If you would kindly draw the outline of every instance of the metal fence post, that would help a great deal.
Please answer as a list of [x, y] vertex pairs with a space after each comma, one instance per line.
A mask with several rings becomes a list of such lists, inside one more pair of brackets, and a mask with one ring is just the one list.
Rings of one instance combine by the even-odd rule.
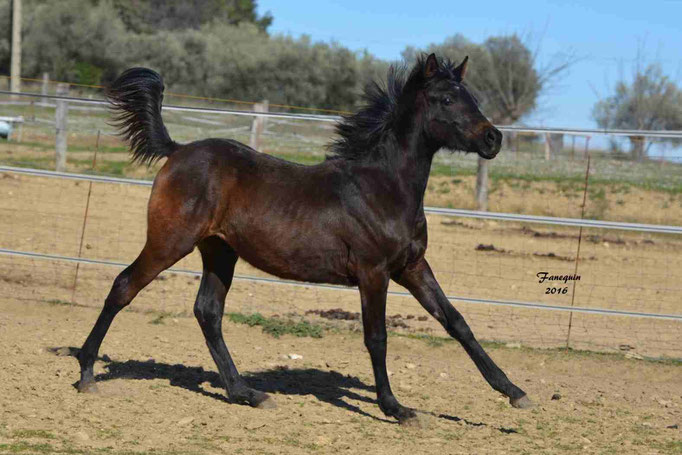
[[[82, 226], [78, 254], [77, 258], [81, 259], [84, 239], [87, 223], [93, 183], [91, 180], [88, 186], [84, 216]], [[77, 287], [79, 272], [80, 262], [77, 262], [76, 266], [72, 291], [71, 302], [75, 302], [75, 298]], [[100, 140], [100, 130], [98, 130], [91, 170], [94, 171], [96, 168], [96, 163]]]
[[479, 156], [478, 159], [477, 175], [476, 180], [476, 199], [477, 209], [481, 211], [488, 211], [488, 160], [484, 159]]
[[[583, 199], [581, 207], [581, 220], [584, 219], [588, 191], [590, 168], [590, 156], [588, 152], [587, 157], [584, 190]], [[580, 253], [583, 230], [582, 224], [579, 228], [579, 233], [578, 237], [574, 271], [574, 276], [577, 276], [580, 258]], [[565, 347], [570, 349], [570, 342], [573, 318], [573, 310], [569, 314], [569, 318], [566, 341]], [[571, 308], [574, 308], [576, 290], [577, 280], [573, 280], [573, 283], [571, 299]]]
[[[56, 154], [56, 171], [65, 171], [66, 167], [67, 137], [68, 105], [67, 100], [58, 99], [56, 102], [55, 118], [56, 130], [55, 150]], [[57, 85], [56, 94], [59, 96], [68, 96], [69, 90], [68, 84], [62, 83]]]

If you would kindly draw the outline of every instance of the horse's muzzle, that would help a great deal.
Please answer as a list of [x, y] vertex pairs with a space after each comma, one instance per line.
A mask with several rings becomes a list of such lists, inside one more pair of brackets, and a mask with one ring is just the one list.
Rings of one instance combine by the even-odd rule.
[[477, 154], [485, 159], [493, 159], [499, 152], [501, 147], [502, 137], [502, 133], [498, 129], [492, 126], [484, 132], [482, 140], [479, 140]]

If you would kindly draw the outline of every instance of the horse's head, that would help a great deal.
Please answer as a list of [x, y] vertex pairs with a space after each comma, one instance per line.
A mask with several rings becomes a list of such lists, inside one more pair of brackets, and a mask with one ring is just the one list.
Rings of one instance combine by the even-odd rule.
[[494, 158], [500, 150], [502, 133], [490, 123], [486, 117], [480, 111], [476, 100], [462, 83], [467, 67], [468, 57], [458, 66], [446, 64], [439, 64], [435, 54], [430, 54], [421, 66], [423, 84], [422, 88], [423, 98], [426, 104], [423, 118], [425, 135], [438, 146], [450, 149], [476, 153], [483, 158], [490, 159]]

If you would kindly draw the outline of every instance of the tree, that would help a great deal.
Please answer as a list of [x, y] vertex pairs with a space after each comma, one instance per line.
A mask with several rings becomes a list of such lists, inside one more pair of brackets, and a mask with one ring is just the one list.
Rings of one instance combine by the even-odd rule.
[[49, 0], [37, 2], [32, 2], [25, 21], [23, 73], [34, 76], [47, 71], [56, 79], [89, 84], [98, 84], [102, 78], [109, 79], [122, 69], [124, 52], [123, 43], [125, 32], [123, 24], [118, 18], [110, 3], [103, 1], [89, 8], [83, 8], [80, 0]]
[[297, 39], [287, 36], [269, 37], [252, 24], [245, 23], [237, 26], [215, 22], [203, 26], [198, 30], [161, 31], [154, 34], [130, 35], [127, 48], [133, 50], [127, 61], [127, 65], [147, 65], [159, 71], [173, 91], [191, 93], [198, 95], [256, 101], [268, 98], [271, 103], [337, 109], [352, 109], [358, 101], [364, 72], [375, 66], [368, 58], [359, 59], [355, 53], [337, 44], [315, 43], [305, 36]]
[[[152, 64], [161, 60], [160, 56], [173, 58], [160, 67], [183, 68], [182, 74], [171, 73], [173, 80], [185, 82], [196, 81], [195, 72], [200, 72], [203, 63], [196, 54], [205, 56], [204, 48], [207, 40], [198, 32], [214, 22], [226, 26], [249, 25], [266, 38], [265, 31], [272, 21], [270, 13], [258, 16], [256, 0], [198, 0], [194, 2], [170, 2], [159, 0], [26, 0], [24, 30], [25, 59], [23, 63], [23, 73], [34, 77], [43, 72], [49, 72], [53, 78], [79, 83], [94, 84], [105, 83], [113, 79], [121, 70], [134, 62], [141, 65]], [[9, 71], [9, 40], [10, 0], [0, 0], [0, 28], [3, 32], [0, 37], [0, 70], [6, 75]], [[178, 51], [189, 52], [187, 56]]]
[[[434, 52], [438, 55], [458, 62], [468, 55], [470, 61], [465, 82], [479, 99], [483, 111], [495, 124], [509, 124], [517, 121], [532, 112], [536, 106], [540, 95], [574, 62], [570, 56], [558, 57], [546, 66], [538, 66], [537, 51], [532, 51], [528, 42], [515, 34], [490, 37], [480, 44], [473, 43], [459, 34], [445, 39], [443, 43], [429, 45], [423, 52], [429, 53]], [[402, 53], [404, 60], [413, 61], [420, 51], [408, 46]]]
[[119, 15], [125, 24], [127, 29], [136, 33], [152, 33], [162, 30], [198, 29], [203, 25], [213, 21], [234, 25], [245, 23], [255, 24], [264, 33], [271, 24], [273, 19], [272, 15], [268, 12], [261, 16], [257, 15], [257, 0], [196, 0], [189, 2], [158, 0], [113, 0], [113, 4]]
[[[664, 74], [659, 64], [650, 64], [642, 69], [640, 65], [636, 65], [633, 79], [631, 83], [621, 79], [616, 85], [613, 95], [597, 102], [593, 109], [593, 116], [599, 127], [604, 128], [644, 130], [677, 130], [682, 129], [682, 91]], [[631, 143], [631, 152], [633, 159], [641, 160], [645, 158], [648, 146], [644, 137], [640, 136], [633, 136], [629, 138]]]
[[[23, 74], [33, 78], [47, 71], [54, 79], [87, 84], [107, 84], [128, 66], [147, 66], [160, 71], [172, 91], [215, 97], [257, 101], [267, 98], [272, 103], [336, 109], [352, 109], [357, 104], [363, 85], [386, 64], [366, 53], [358, 54], [336, 43], [313, 42], [309, 37], [270, 36], [263, 31], [271, 19], [270, 15], [260, 16], [256, 14], [256, 2], [252, 0], [199, 0], [195, 2], [162, 2], [158, 0], [86, 0], [89, 7], [83, 8], [83, 0], [25, 0], [29, 6], [25, 26]], [[9, 59], [9, 40], [0, 36], [0, 63], [7, 74]], [[7, 4], [0, 0], [0, 13], [7, 10]], [[8, 14], [0, 14], [0, 25], [7, 20]]]
[[376, 58], [365, 49], [358, 57], [358, 65], [359, 89], [364, 89], [369, 84], [373, 82], [382, 81], [386, 79], [390, 65], [390, 62]]

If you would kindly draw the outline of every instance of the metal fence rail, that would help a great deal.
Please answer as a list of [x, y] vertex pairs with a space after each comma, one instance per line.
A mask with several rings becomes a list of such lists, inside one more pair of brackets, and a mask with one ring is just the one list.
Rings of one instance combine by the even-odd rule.
[[528, 215], [509, 213], [488, 212], [459, 209], [452, 209], [432, 207], [425, 207], [425, 211], [430, 214], [436, 214], [448, 216], [455, 216], [484, 219], [536, 223], [554, 225], [608, 229], [635, 231], [654, 233], [682, 234], [682, 226], [658, 225], [583, 219]]
[[[581, 313], [656, 319], [682, 321], [682, 315], [650, 313], [572, 306], [550, 305], [539, 303], [463, 297], [459, 296], [445, 296], [451, 301], [457, 301], [469, 303], [545, 310]], [[129, 264], [115, 261], [91, 259], [13, 250], [0, 248], [0, 255], [24, 257], [28, 258], [84, 264], [109, 266], [119, 268], [126, 268]], [[357, 287], [347, 287], [336, 285], [301, 282], [272, 278], [241, 275], [235, 275], [233, 280], [318, 288], [339, 291], [356, 291]], [[202, 272], [193, 270], [169, 268], [165, 272], [195, 276], [201, 276]], [[405, 297], [411, 296], [409, 292], [388, 291], [389, 295]]]
[[[511, 213], [503, 213], [433, 207], [424, 207], [427, 214], [506, 221], [523, 222], [565, 226], [635, 231], [653, 233], [676, 234], [682, 234], [682, 226], [659, 225], [570, 218], [515, 214]], [[6, 166], [0, 166], [0, 172], [12, 173], [35, 176], [102, 183], [108, 183], [125, 184], [151, 187], [154, 182], [147, 180], [132, 179], [62, 172]]]
[[[276, 118], [284, 118], [304, 120], [312, 120], [326, 122], [337, 122], [342, 118], [339, 116], [308, 114], [299, 114], [280, 112], [265, 112], [247, 111], [231, 109], [207, 108], [192, 107], [168, 105], [163, 105], [162, 109], [166, 111], [174, 111], [202, 113], [221, 114]], [[62, 100], [77, 103], [95, 105], [100, 105], [110, 107], [111, 105], [108, 101], [100, 99], [93, 99], [78, 97], [51, 95], [47, 95], [31, 93], [23, 93], [0, 90], [0, 94], [22, 96], [45, 99]]]
[[[661, 130], [600, 129], [553, 127], [530, 127], [505, 125], [496, 127], [502, 131], [522, 133], [542, 133], [584, 136], [601, 135], [630, 137], [635, 136], [641, 136], [672, 139], [682, 139], [682, 131], [674, 130], [665, 131]], [[180, 111], [200, 113], [235, 115], [243, 116], [296, 119], [301, 120], [311, 120], [325, 122], [338, 122], [343, 117], [335, 115], [306, 114], [279, 112], [262, 112], [231, 109], [209, 108], [192, 107], [171, 105], [164, 105], [162, 110], [173, 111]], [[44, 99], [61, 100], [85, 104], [111, 106], [107, 100], [99, 99], [32, 93], [14, 92], [0, 89], [0, 94]]]

